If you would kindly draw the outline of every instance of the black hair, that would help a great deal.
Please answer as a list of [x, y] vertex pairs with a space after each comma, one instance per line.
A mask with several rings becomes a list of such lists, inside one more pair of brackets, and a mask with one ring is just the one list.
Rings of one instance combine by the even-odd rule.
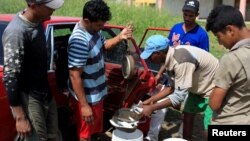
[[105, 22], [110, 20], [112, 16], [110, 10], [110, 9], [106, 3], [102, 0], [91, 0], [89, 1], [84, 5], [83, 10], [83, 18], [87, 18], [88, 19], [92, 22], [95, 22], [100, 20]]
[[214, 33], [221, 32], [225, 32], [227, 24], [228, 25], [233, 25], [239, 28], [240, 29], [246, 26], [242, 15], [240, 11], [237, 9], [231, 6], [227, 5], [220, 5], [216, 7], [210, 12], [210, 13], [207, 19], [206, 28], [207, 31], [211, 31], [210, 30]]

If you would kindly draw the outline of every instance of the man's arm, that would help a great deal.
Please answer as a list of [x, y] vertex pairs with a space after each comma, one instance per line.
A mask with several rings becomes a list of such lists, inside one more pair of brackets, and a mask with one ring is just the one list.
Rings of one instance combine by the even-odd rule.
[[166, 87], [158, 93], [152, 96], [148, 99], [143, 102], [144, 106], [145, 105], [149, 104], [154, 103], [159, 100], [171, 94], [173, 91], [172, 87]]
[[88, 104], [88, 103], [86, 99], [84, 90], [82, 81], [81, 76], [81, 75], [83, 71], [83, 69], [81, 68], [71, 68], [69, 71], [70, 78], [72, 85], [72, 87], [74, 91], [75, 92], [79, 102], [81, 106], [89, 105]]
[[18, 81], [19, 75], [21, 71], [21, 65], [23, 61], [23, 57], [21, 53], [25, 52], [24, 51], [24, 40], [22, 35], [18, 35], [21, 33], [14, 33], [14, 31], [9, 31], [11, 32], [5, 31], [3, 35], [3, 39], [4, 59], [4, 70], [3, 81], [7, 93], [10, 106], [18, 106], [22, 105], [22, 102], [20, 100], [20, 93], [18, 90]]
[[81, 109], [82, 119], [87, 123], [92, 123], [94, 119], [92, 110], [87, 101], [84, 89], [84, 86], [82, 82], [81, 75], [83, 71], [83, 69], [81, 68], [71, 68], [69, 72], [70, 76], [70, 78], [72, 85], [73, 89], [78, 99], [79, 103], [81, 107]]
[[210, 106], [212, 110], [218, 110], [220, 108], [227, 91], [219, 87], [215, 87], [213, 91], [212, 92], [212, 93], [209, 98], [209, 106]]
[[25, 137], [29, 135], [31, 131], [31, 127], [30, 122], [23, 108], [21, 107], [23, 106], [13, 106], [11, 107], [13, 112], [13, 113], [16, 123], [16, 129], [20, 137]]
[[133, 31], [132, 27], [133, 29], [132, 25], [130, 25], [126, 27], [121, 31], [122, 32], [113, 38], [106, 40], [105, 44], [104, 45], [105, 49], [107, 50], [111, 49], [117, 44], [123, 40], [126, 40], [132, 38], [132, 29]]
[[15, 119], [16, 123], [16, 128], [17, 132], [20, 136], [24, 137], [30, 134], [31, 128], [31, 126], [26, 112], [23, 108], [22, 103], [20, 90], [19, 92], [18, 87], [18, 80], [21, 70], [21, 65], [23, 61], [23, 57], [22, 53], [24, 52], [24, 45], [25, 40], [23, 35], [19, 32], [12, 30], [6, 30], [3, 35], [2, 40], [3, 38], [4, 59], [4, 68], [3, 83], [4, 83], [10, 105], [12, 109], [13, 115]]
[[161, 102], [150, 105], [143, 105], [143, 110], [142, 114], [146, 116], [150, 116], [150, 115], [153, 111], [168, 107], [172, 106], [175, 107], [182, 103], [181, 102], [185, 100], [186, 95], [188, 95], [188, 89], [184, 89], [180, 90], [179, 89], [175, 89], [173, 94], [169, 95], [167, 99]]
[[165, 72], [166, 66], [164, 65], [162, 65], [160, 69], [156, 75], [155, 77], [156, 83], [157, 84], [161, 81], [163, 73]]
[[170, 100], [168, 99], [165, 100], [161, 102], [150, 105], [142, 105], [143, 111], [142, 110], [142, 115], [147, 116], [149, 117], [153, 111], [164, 108], [172, 106], [172, 104]]
[[241, 69], [242, 69], [242, 66], [238, 59], [238, 57], [233, 56], [230, 54], [226, 54], [222, 56], [220, 60], [219, 66], [217, 69], [213, 78], [213, 83], [215, 86], [215, 87], [209, 97], [209, 104], [212, 110], [216, 110], [221, 109], [221, 106], [227, 94], [227, 92], [232, 86], [235, 82], [235, 78], [237, 78]]
[[173, 106], [174, 107], [179, 106], [181, 103], [182, 102], [184, 101], [186, 96], [189, 94], [188, 89], [188, 88], [181, 89], [177, 88], [173, 91], [175, 92], [167, 97], [170, 99], [170, 100]]

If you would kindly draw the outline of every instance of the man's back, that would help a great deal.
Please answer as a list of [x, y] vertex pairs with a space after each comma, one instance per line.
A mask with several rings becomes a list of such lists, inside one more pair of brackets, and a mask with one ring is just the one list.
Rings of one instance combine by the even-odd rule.
[[189, 88], [190, 92], [198, 94], [209, 94], [213, 87], [212, 83], [212, 79], [218, 66], [218, 59], [209, 53], [199, 48], [193, 46], [185, 45], [181, 45], [174, 48], [170, 48], [169, 51], [174, 53], [173, 54], [173, 58], [170, 64], [167, 68], [171, 69], [174, 71], [175, 75], [175, 87], [188, 88]]

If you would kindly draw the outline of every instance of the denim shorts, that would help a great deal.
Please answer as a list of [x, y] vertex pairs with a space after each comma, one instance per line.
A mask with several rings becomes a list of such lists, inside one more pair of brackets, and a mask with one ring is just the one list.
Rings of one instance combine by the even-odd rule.
[[56, 138], [58, 133], [58, 124], [57, 107], [54, 99], [47, 101], [40, 101], [30, 96], [30, 94], [24, 93], [22, 93], [22, 97], [24, 109], [25, 109], [26, 113], [28, 113], [28, 117], [30, 120], [32, 124], [33, 130], [31, 137], [30, 138], [32, 139], [26, 139], [27, 141], [30, 140], [34, 141], [33, 140], [38, 137], [40, 141], [47, 141], [47, 139]]

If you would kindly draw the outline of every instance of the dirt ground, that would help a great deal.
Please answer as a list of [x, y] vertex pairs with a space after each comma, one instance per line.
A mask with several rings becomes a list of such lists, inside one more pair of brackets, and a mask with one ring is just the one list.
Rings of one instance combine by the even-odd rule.
[[[165, 120], [162, 125], [161, 130], [159, 134], [159, 141], [161, 141], [167, 138], [175, 137], [179, 137], [178, 132], [179, 128], [181, 124], [182, 120], [181, 121], [182, 116], [181, 112], [174, 109], [169, 108], [169, 109], [165, 117]], [[192, 141], [207, 141], [203, 136], [203, 115], [201, 114], [197, 114], [199, 115], [196, 115], [194, 123], [193, 136], [193, 137]]]
[[[162, 124], [161, 129], [159, 135], [159, 141], [163, 141], [165, 139], [173, 137], [179, 137], [178, 135], [178, 131], [181, 124], [182, 120], [181, 121], [182, 116], [181, 112], [171, 108], [170, 107], [165, 117], [165, 119], [163, 123]], [[202, 136], [203, 126], [203, 116], [202, 114], [198, 114], [195, 119], [194, 127], [193, 132], [193, 137], [192, 141], [208, 141]], [[112, 132], [107, 132], [104, 134], [98, 135], [91, 140], [98, 141], [111, 141], [112, 139]]]

